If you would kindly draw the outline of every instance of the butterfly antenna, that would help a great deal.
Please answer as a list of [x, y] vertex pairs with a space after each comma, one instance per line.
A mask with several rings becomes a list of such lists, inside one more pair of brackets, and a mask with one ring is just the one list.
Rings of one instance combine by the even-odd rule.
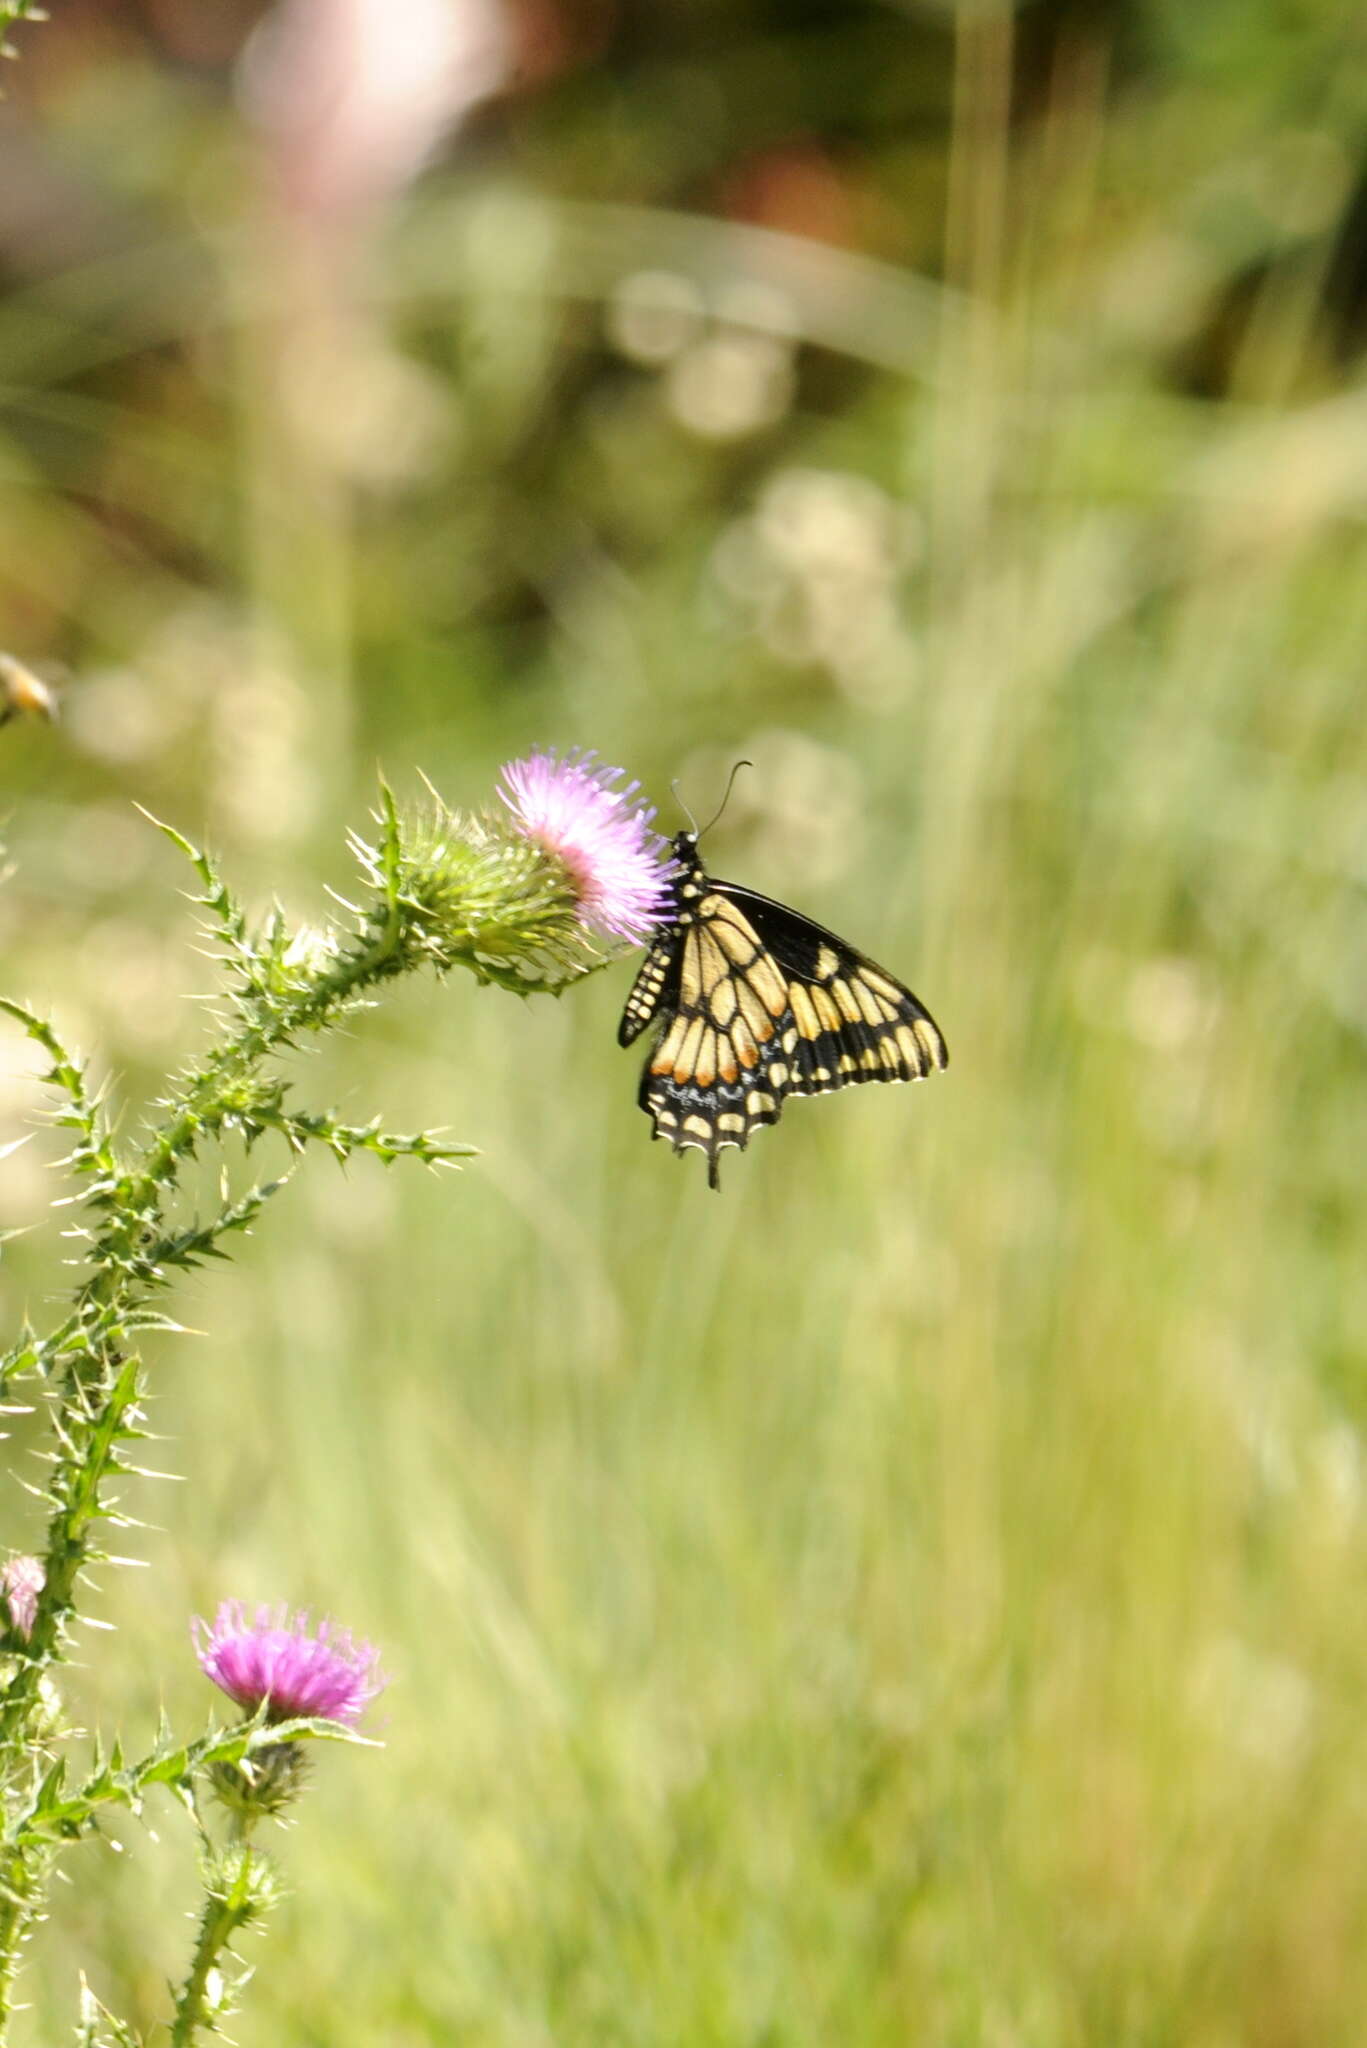
[[681, 794], [679, 779], [675, 778], [671, 783], [670, 788], [676, 802], [688, 818], [695, 839], [700, 836], [699, 828], [696, 819]]
[[740, 759], [733, 765], [721, 803], [716, 812], [705, 827], [701, 828], [697, 836], [700, 838], [704, 832], [711, 830], [719, 820], [727, 806], [736, 777], [742, 768], [753, 768], [754, 764], [748, 759]]

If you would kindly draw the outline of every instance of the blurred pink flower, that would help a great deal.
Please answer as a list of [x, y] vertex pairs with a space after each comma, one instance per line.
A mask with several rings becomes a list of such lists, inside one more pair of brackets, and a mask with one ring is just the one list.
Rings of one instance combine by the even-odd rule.
[[412, 180], [446, 131], [503, 82], [512, 60], [511, 37], [501, 0], [284, 0], [253, 37], [244, 61], [241, 89], [245, 111], [273, 144], [283, 187], [291, 206], [313, 216], [351, 213], [387, 201]]
[[316, 1716], [353, 1726], [368, 1703], [382, 1690], [384, 1681], [378, 1669], [378, 1652], [325, 1619], [312, 1629], [307, 1615], [259, 1606], [249, 1621], [242, 1602], [228, 1601], [219, 1606], [212, 1627], [197, 1617], [191, 1631], [202, 1670], [235, 1702], [250, 1714], [267, 1701], [269, 1721]]
[[39, 1559], [31, 1555], [20, 1554], [12, 1556], [0, 1566], [0, 1590], [8, 1607], [10, 1622], [14, 1630], [26, 1640], [30, 1637], [36, 1615], [37, 1600], [45, 1582], [45, 1572]]
[[637, 781], [616, 789], [624, 770], [596, 763], [596, 755], [575, 750], [561, 758], [552, 752], [537, 752], [504, 766], [499, 795], [512, 814], [517, 828], [564, 864], [577, 897], [580, 921], [603, 935], [641, 944], [669, 911], [671, 866], [660, 863], [668, 843], [651, 826], [655, 809], [636, 800]]
[[451, 422], [450, 391], [427, 366], [392, 342], [386, 291], [376, 289], [371, 267], [383, 260], [379, 235], [388, 214], [442, 142], [480, 100], [502, 88], [515, 60], [507, 0], [279, 0], [250, 37], [237, 80], [243, 113], [259, 137], [269, 233], [247, 237], [242, 255], [253, 274], [251, 290], [272, 307], [270, 355], [260, 366], [285, 444], [279, 458], [287, 475], [310, 468], [384, 492], [427, 473], [440, 461]]

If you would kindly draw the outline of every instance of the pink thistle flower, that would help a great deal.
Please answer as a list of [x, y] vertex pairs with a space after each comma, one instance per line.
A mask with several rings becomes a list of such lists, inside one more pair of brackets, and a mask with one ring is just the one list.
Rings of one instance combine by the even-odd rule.
[[241, 1601], [225, 1601], [219, 1606], [212, 1627], [197, 1617], [191, 1629], [200, 1668], [248, 1714], [268, 1702], [268, 1721], [314, 1716], [354, 1726], [366, 1705], [383, 1689], [384, 1680], [378, 1669], [378, 1652], [325, 1619], [312, 1629], [307, 1615], [259, 1606], [250, 1621]]
[[30, 1555], [18, 1554], [10, 1557], [0, 1568], [0, 1592], [8, 1609], [10, 1623], [15, 1632], [27, 1641], [31, 1635], [36, 1615], [37, 1599], [45, 1583], [45, 1571], [39, 1559]]
[[669, 910], [671, 866], [660, 862], [668, 842], [650, 827], [656, 810], [637, 800], [638, 781], [615, 787], [625, 771], [597, 763], [595, 755], [575, 749], [563, 757], [541, 750], [504, 766], [498, 794], [511, 813], [517, 830], [543, 847], [566, 870], [582, 923], [603, 935], [642, 944]]

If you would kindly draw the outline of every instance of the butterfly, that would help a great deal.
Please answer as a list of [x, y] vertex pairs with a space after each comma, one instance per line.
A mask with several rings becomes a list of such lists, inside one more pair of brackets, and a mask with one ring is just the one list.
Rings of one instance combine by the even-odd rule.
[[10, 654], [0, 652], [0, 726], [17, 716], [26, 715], [40, 717], [50, 722], [58, 716], [56, 699], [50, 687]]
[[637, 1101], [653, 1121], [653, 1137], [666, 1137], [677, 1153], [693, 1147], [707, 1154], [709, 1185], [719, 1188], [719, 1156], [726, 1147], [745, 1149], [755, 1129], [778, 1121], [787, 1098], [827, 1093], [855, 1083], [911, 1081], [948, 1066], [947, 1046], [934, 1020], [910, 990], [850, 945], [794, 910], [743, 887], [708, 876], [697, 854], [698, 832], [675, 836], [672, 917], [655, 936], [626, 1001], [617, 1038], [625, 1048], [652, 1024], [657, 1035], [642, 1074]]

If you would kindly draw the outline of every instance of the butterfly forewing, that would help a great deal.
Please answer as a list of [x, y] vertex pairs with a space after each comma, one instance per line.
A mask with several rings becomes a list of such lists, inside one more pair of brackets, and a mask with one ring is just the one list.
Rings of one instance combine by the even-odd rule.
[[673, 847], [680, 868], [674, 921], [654, 940], [628, 998], [618, 1035], [628, 1045], [652, 1020], [659, 1024], [657, 1039], [642, 1076], [638, 1102], [653, 1121], [653, 1135], [666, 1138], [678, 1152], [693, 1147], [707, 1154], [709, 1182], [717, 1187], [719, 1153], [728, 1146], [744, 1150], [754, 1129], [778, 1120], [786, 1096], [822, 1094], [856, 1082], [914, 1080], [948, 1063], [943, 1038], [920, 1002], [890, 975], [842, 941], [792, 910], [744, 888], [708, 878], [697, 859], [693, 835], [681, 834]]
[[792, 1027], [789, 1037], [793, 1071], [787, 1093], [808, 1096], [863, 1082], [916, 1080], [948, 1065], [948, 1051], [940, 1031], [920, 1001], [892, 975], [833, 934], [786, 907], [735, 885], [718, 885], [745, 914], [786, 977]]

